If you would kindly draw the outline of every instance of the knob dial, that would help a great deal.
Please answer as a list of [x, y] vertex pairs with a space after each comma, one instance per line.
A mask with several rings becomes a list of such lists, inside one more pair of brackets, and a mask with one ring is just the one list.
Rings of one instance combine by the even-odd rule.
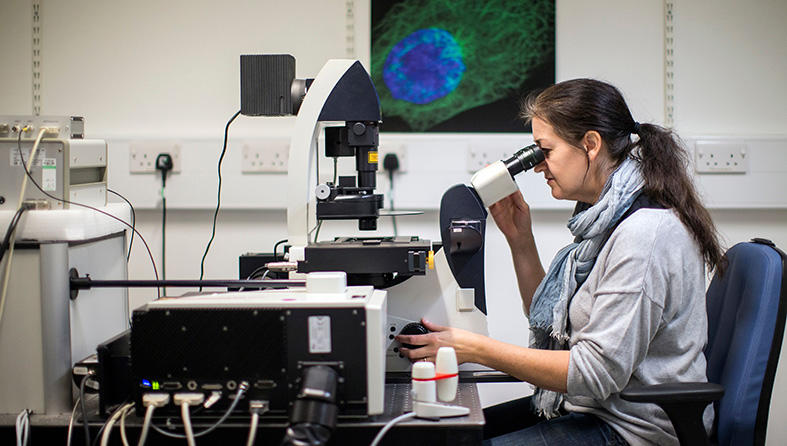
[[[429, 330], [420, 322], [412, 322], [403, 327], [399, 334], [404, 335], [417, 335], [428, 334]], [[414, 349], [424, 346], [422, 345], [417, 345], [402, 343], [402, 346], [409, 349]]]

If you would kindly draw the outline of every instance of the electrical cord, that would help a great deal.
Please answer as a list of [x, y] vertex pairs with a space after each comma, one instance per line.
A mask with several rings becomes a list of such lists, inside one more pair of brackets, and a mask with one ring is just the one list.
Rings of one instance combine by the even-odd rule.
[[133, 407], [134, 403], [128, 403], [123, 405], [116, 410], [109, 419], [105, 425], [104, 431], [101, 437], [101, 441], [100, 446], [108, 446], [112, 430], [115, 424], [118, 420], [129, 408]]
[[30, 411], [27, 409], [23, 409], [18, 415], [16, 419], [15, 429], [16, 431], [16, 446], [26, 446], [28, 442], [29, 438], [29, 415]]
[[394, 173], [400, 170], [400, 163], [396, 153], [387, 153], [383, 160], [383, 168], [388, 173], [389, 185], [389, 199], [392, 223], [395, 238], [398, 235], [396, 217], [393, 213], [395, 209], [394, 206]]
[[131, 249], [133, 244], [134, 238], [134, 232], [136, 218], [135, 213], [135, 209], [131, 202], [122, 195], [115, 191], [107, 188], [107, 191], [119, 197], [129, 205], [131, 212], [131, 225], [132, 231], [128, 247], [127, 260], [127, 264], [130, 259]]
[[20, 220], [22, 215], [30, 206], [23, 203], [18, 209], [11, 222], [0, 247], [0, 262], [4, 256], [4, 254], [8, 249], [9, 255], [4, 269], [2, 291], [0, 291], [0, 323], [2, 320], [7, 294], [8, 284], [10, 281], [10, 275], [15, 239], [16, 228]]
[[252, 271], [248, 276], [246, 280], [252, 280], [260, 273], [268, 270], [267, 266], [264, 265], [259, 267]]
[[[161, 253], [162, 257], [161, 260], [162, 280], [166, 280], [166, 209], [167, 211], [166, 203], [165, 188], [163, 185], [161, 189], [162, 209], [162, 240]], [[165, 297], [166, 295], [166, 287], [162, 287], [162, 292]]]
[[[54, 200], [68, 204], [89, 209], [111, 218], [119, 222], [132, 229], [132, 230], [143, 243], [148, 253], [153, 269], [156, 280], [159, 278], [157, 269], [150, 249], [144, 237], [131, 225], [127, 222], [107, 212], [103, 211], [91, 206], [80, 203], [70, 201], [64, 198], [59, 198], [54, 196], [43, 190], [43, 189], [35, 180], [32, 176], [29, 169], [25, 166], [21, 146], [21, 132], [18, 141], [18, 151], [27, 177], [44, 195]], [[161, 297], [160, 289], [158, 289], [158, 298]]]
[[147, 438], [148, 432], [151, 425], [152, 417], [155, 410], [155, 406], [151, 405], [147, 407], [142, 427], [139, 441], [137, 446], [143, 446]]
[[[162, 210], [162, 243], [161, 247], [162, 251], [161, 267], [162, 273], [162, 279], [166, 281], [166, 216], [167, 208], [165, 191], [167, 174], [174, 168], [172, 156], [168, 153], [161, 153], [156, 157], [155, 169], [161, 172], [162, 187], [161, 188]], [[163, 294], [166, 296], [166, 288], [162, 287]]]
[[[194, 433], [195, 438], [206, 435], [220, 426], [230, 415], [237, 406], [248, 387], [248, 383], [244, 381], [239, 386], [234, 399], [227, 410], [218, 421], [211, 426], [202, 431]], [[155, 431], [161, 434], [173, 438], [184, 439], [187, 437], [183, 434], [171, 433], [157, 426], [151, 422], [150, 425]]]
[[16, 228], [23, 213], [28, 210], [32, 208], [32, 205], [24, 204], [18, 208], [16, 212], [11, 221], [0, 246], [0, 260], [1, 262], [5, 254], [9, 249], [9, 243], [13, 234], [15, 233]]
[[246, 446], [253, 446], [256, 436], [256, 432], [258, 427], [259, 417], [259, 413], [255, 411], [256, 412], [252, 412], [249, 433], [247, 441]]
[[[15, 241], [15, 233], [11, 231], [11, 235], [7, 243], [8, 255], [4, 270], [2, 288], [0, 291], [0, 322], [2, 322], [2, 318], [7, 295], [8, 287], [11, 277], [10, 273], [13, 257]], [[29, 161], [28, 159], [29, 166], [26, 166], [21, 149], [21, 143], [22, 133], [28, 130], [28, 126], [21, 128], [15, 125], [15, 128], [18, 132], [18, 147], [20, 159], [20, 163], [27, 173], [33, 165], [42, 138], [47, 129], [42, 128], [39, 132], [31, 149]], [[29, 174], [22, 179], [18, 201], [17, 212], [24, 207], [24, 200], [28, 179], [33, 180]]]
[[186, 401], [181, 404], [181, 412], [185, 434], [188, 446], [195, 446], [196, 444], [194, 435], [190, 419], [189, 405]]
[[402, 415], [393, 419], [386, 424], [377, 435], [369, 446], [378, 446], [383, 437], [394, 425], [398, 423], [415, 417], [416, 416], [415, 412], [410, 412]]
[[67, 442], [66, 446], [71, 446], [71, 441], [72, 435], [75, 416], [76, 412], [80, 405], [81, 397], [78, 397], [70, 416], [67, 434]]
[[[274, 244], [273, 251], [274, 260], [276, 260], [278, 259], [277, 254], [278, 246], [288, 242], [288, 239], [282, 239]], [[284, 256], [284, 252], [282, 255], [282, 259]]]
[[[222, 151], [219, 158], [217, 170], [218, 172], [218, 180], [217, 203], [213, 218], [212, 231], [210, 239], [206, 247], [201, 261], [200, 270], [200, 280], [202, 280], [204, 276], [204, 264], [211, 245], [215, 237], [216, 223], [221, 201], [221, 186], [222, 182], [221, 171], [221, 165], [226, 152], [229, 127], [236, 118], [240, 115], [241, 111], [239, 110], [232, 116], [225, 126], [223, 146]], [[198, 289], [202, 292], [202, 286]]]
[[249, 409], [251, 413], [251, 419], [249, 432], [246, 444], [246, 446], [253, 446], [256, 438], [257, 431], [259, 420], [260, 415], [268, 411], [269, 406], [269, 402], [260, 400], [254, 400], [249, 402]]
[[395, 209], [394, 206], [394, 197], [393, 199], [394, 190], [393, 183], [394, 185], [393, 174], [392, 170], [389, 174], [389, 180], [390, 178], [389, 185], [390, 185], [389, 190], [389, 196], [390, 210], [392, 214], [391, 217], [394, 234], [395, 237], [398, 236], [398, 231], [396, 217], [393, 213]]
[[318, 241], [319, 234], [321, 227], [323, 223], [323, 220], [321, 220], [317, 225], [314, 239], [314, 243], [317, 243]]
[[91, 442], [89, 426], [88, 421], [88, 414], [85, 401], [85, 386], [87, 381], [90, 377], [90, 374], [84, 376], [80, 383], [79, 389], [80, 393], [79, 399], [82, 415], [82, 421], [85, 437], [85, 445], [90, 446]]
[[125, 421], [128, 416], [133, 410], [133, 404], [127, 408], [125, 412], [121, 415], [120, 420], [120, 425], [121, 439], [123, 446], [129, 446], [128, 438], [126, 432]]

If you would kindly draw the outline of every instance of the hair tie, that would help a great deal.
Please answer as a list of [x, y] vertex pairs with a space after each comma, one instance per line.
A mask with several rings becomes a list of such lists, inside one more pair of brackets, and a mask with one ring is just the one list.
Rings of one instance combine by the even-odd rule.
[[640, 123], [635, 121], [634, 121], [633, 129], [631, 133], [635, 134], [639, 134], [640, 130]]

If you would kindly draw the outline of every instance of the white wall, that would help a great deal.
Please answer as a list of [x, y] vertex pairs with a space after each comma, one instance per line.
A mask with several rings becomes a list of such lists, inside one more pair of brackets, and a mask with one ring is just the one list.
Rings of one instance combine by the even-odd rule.
[[[167, 237], [169, 278], [193, 278], [199, 274], [199, 259], [210, 235], [211, 207], [215, 201], [215, 167], [225, 122], [239, 107], [238, 55], [246, 53], [290, 53], [296, 57], [298, 77], [313, 76], [327, 59], [347, 56], [346, 1], [169, 1], [139, 0], [132, 2], [64, 1], [42, 0], [42, 114], [78, 114], [86, 117], [88, 135], [110, 140], [110, 185], [139, 205], [138, 224], [158, 261], [161, 238], [155, 176], [128, 175], [128, 141], [155, 139], [183, 141], [183, 172], [168, 180], [169, 216]], [[787, 59], [783, 45], [787, 38], [787, 3], [781, 1], [679, 0], [675, 2], [675, 127], [684, 135], [787, 135], [787, 87]], [[649, 0], [557, 1], [557, 80], [583, 76], [601, 78], [621, 87], [638, 121], [664, 123], [664, 62], [663, 3]], [[286, 137], [292, 128], [291, 119], [238, 118], [231, 130], [230, 148], [224, 165], [224, 210], [220, 216], [216, 239], [206, 264], [207, 278], [237, 277], [237, 255], [249, 251], [267, 251], [286, 234], [281, 175], [241, 175], [238, 144], [248, 138]], [[528, 139], [528, 135], [437, 135], [409, 141], [409, 171], [398, 179], [397, 200], [405, 206], [426, 209], [425, 215], [399, 219], [400, 232], [438, 240], [436, 206], [443, 189], [470, 177], [463, 164], [464, 151], [472, 144], [511, 147]], [[30, 0], [4, 0], [0, 20], [0, 48], [5, 63], [0, 64], [0, 113], [31, 113]], [[521, 312], [509, 255], [500, 233], [490, 227], [487, 260], [491, 335], [508, 342], [527, 345], [527, 324]], [[543, 183], [533, 176], [519, 182], [534, 206], [534, 226], [543, 263], [571, 238], [565, 227], [571, 205], [552, 201]], [[768, 237], [783, 247], [787, 246], [787, 209], [713, 210], [713, 217], [729, 244], [756, 236]], [[354, 1], [355, 56], [368, 65], [369, 2]], [[152, 273], [144, 250], [136, 243], [129, 268], [131, 278], [150, 278]], [[484, 402], [498, 401], [528, 392], [526, 386], [483, 388]], [[786, 412], [787, 378], [779, 372], [772, 420]], [[325, 223], [320, 238], [354, 233], [352, 223]], [[787, 427], [774, 421], [770, 423], [769, 445], [787, 441]], [[152, 297], [151, 291], [132, 290], [132, 302], [136, 305]], [[380, 233], [390, 233], [389, 223], [381, 222]], [[777, 164], [787, 166], [787, 154]]]

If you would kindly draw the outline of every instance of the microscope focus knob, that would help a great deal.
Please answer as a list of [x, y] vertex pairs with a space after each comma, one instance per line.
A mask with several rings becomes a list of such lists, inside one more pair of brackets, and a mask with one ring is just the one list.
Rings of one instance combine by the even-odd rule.
[[[429, 330], [425, 326], [419, 322], [411, 322], [406, 325], [402, 329], [399, 334], [406, 335], [417, 335], [428, 334]], [[402, 346], [409, 349], [415, 349], [423, 346], [419, 345], [407, 344], [403, 343]]]
[[325, 200], [329, 198], [332, 192], [330, 186], [324, 183], [320, 183], [322, 184], [317, 185], [315, 189], [315, 195], [318, 200]]
[[352, 130], [355, 135], [359, 136], [363, 135], [366, 131], [366, 125], [361, 122], [357, 122], [352, 125]]

